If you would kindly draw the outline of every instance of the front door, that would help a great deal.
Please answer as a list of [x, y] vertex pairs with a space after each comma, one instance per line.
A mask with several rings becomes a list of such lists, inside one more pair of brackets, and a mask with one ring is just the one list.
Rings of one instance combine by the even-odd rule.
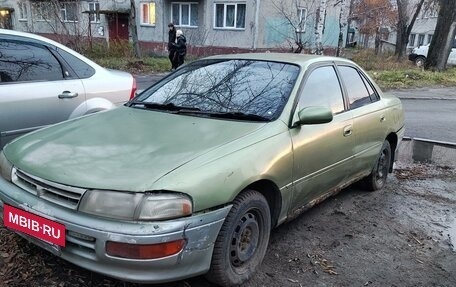
[[333, 65], [330, 64], [318, 67], [311, 71], [306, 81], [299, 100], [296, 112], [303, 108], [311, 106], [327, 106], [333, 111], [333, 120], [328, 123], [312, 125], [303, 125], [290, 130], [292, 139], [294, 156], [293, 177], [295, 189], [293, 204], [293, 211], [295, 211], [339, 186], [347, 177], [350, 173], [353, 156], [354, 137], [352, 135], [352, 128], [353, 122], [351, 113], [346, 111], [341, 86]]
[[113, 14], [108, 17], [109, 35], [110, 40], [129, 40], [129, 21], [128, 14]]

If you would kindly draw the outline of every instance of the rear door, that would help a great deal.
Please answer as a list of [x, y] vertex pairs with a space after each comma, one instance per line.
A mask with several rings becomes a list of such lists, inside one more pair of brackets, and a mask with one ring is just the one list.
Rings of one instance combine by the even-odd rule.
[[306, 107], [317, 106], [327, 106], [333, 111], [333, 120], [328, 123], [312, 125], [303, 125], [292, 128], [290, 132], [293, 144], [294, 161], [293, 174], [295, 189], [295, 194], [292, 207], [295, 211], [340, 185], [350, 173], [353, 156], [354, 137], [352, 135], [353, 116], [346, 110], [341, 85], [333, 64], [325, 64], [310, 71], [305, 80], [304, 86], [300, 95], [296, 112]]
[[27, 40], [22, 37], [0, 36], [0, 148], [16, 137], [41, 127], [59, 122], [68, 119], [74, 109], [85, 102], [85, 91], [81, 81], [51, 47], [36, 40]]
[[378, 94], [369, 81], [356, 67], [341, 64], [337, 66], [346, 90], [347, 97], [349, 101], [349, 108], [353, 116], [353, 134], [355, 139], [354, 152], [355, 160], [352, 167], [354, 176], [364, 174], [372, 169], [386, 136], [387, 127], [386, 126], [386, 112], [384, 104], [380, 99]]

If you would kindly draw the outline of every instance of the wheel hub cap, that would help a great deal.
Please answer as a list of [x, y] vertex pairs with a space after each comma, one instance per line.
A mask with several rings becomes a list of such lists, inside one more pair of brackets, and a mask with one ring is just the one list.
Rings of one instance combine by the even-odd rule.
[[256, 250], [259, 238], [259, 228], [258, 224], [254, 215], [250, 213], [246, 213], [240, 220], [235, 228], [232, 238], [230, 247], [230, 251], [231, 261], [234, 266], [240, 266], [251, 258], [254, 254]]

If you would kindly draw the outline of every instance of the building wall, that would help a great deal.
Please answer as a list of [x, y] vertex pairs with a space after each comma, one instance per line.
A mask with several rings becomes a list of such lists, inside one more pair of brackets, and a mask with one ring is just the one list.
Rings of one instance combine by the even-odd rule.
[[[287, 0], [178, 0], [136, 0], [136, 23], [138, 31], [138, 37], [143, 46], [151, 48], [155, 52], [165, 52], [168, 33], [167, 24], [172, 20], [171, 7], [173, 2], [198, 4], [198, 27], [176, 27], [183, 30], [188, 43], [191, 47], [212, 47], [215, 51], [219, 48], [234, 48], [242, 50], [263, 49], [288, 49], [294, 44], [296, 36], [295, 29], [285, 21], [283, 12], [276, 5], [281, 3], [288, 9], [287, 13], [296, 18], [297, 14], [296, 6], [290, 5]], [[79, 1], [78, 22], [67, 22], [63, 24], [56, 22], [38, 20], [32, 8], [31, 0], [6, 0], [1, 4], [15, 9], [12, 16], [14, 29], [19, 30], [50, 35], [55, 34], [53, 38], [58, 39], [60, 34], [67, 34], [79, 36], [89, 36], [89, 15], [82, 12], [90, 10], [88, 2], [96, 1]], [[101, 14], [99, 22], [90, 24], [91, 36], [106, 41], [110, 39], [109, 30], [108, 15], [114, 11], [130, 11], [130, 0], [99, 0]], [[215, 27], [215, 4], [227, 4], [240, 3], [246, 5], [245, 18], [245, 27], [238, 29]], [[300, 35], [306, 47], [313, 48], [315, 41], [315, 20], [320, 0], [293, 0], [302, 8], [307, 9], [306, 20], [303, 27], [305, 31]], [[323, 41], [323, 45], [327, 47], [336, 47], [339, 33], [339, 7], [332, 4], [333, 0], [328, 0]], [[154, 25], [145, 25], [141, 23], [141, 3], [155, 3], [156, 12], [155, 14], [156, 20]], [[19, 6], [21, 2], [27, 3], [27, 19], [19, 19]]]

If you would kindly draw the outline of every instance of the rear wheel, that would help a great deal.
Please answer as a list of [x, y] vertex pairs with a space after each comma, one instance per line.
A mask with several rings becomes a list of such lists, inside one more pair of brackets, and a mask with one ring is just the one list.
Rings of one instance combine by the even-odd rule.
[[415, 65], [419, 67], [423, 67], [425, 63], [426, 58], [422, 56], [418, 56], [417, 58], [416, 56], [414, 63], [415, 61]]
[[389, 171], [391, 160], [391, 147], [389, 142], [385, 141], [382, 146], [381, 150], [374, 167], [371, 173], [367, 177], [362, 180], [363, 187], [370, 191], [374, 191], [382, 189], [386, 183], [387, 177]]
[[271, 218], [269, 206], [263, 195], [256, 191], [252, 190], [248, 190], [243, 192], [234, 200], [233, 205], [220, 231], [215, 243], [211, 265], [208, 274], [206, 275], [207, 279], [221, 286], [228, 286], [239, 285], [251, 278], [263, 260], [268, 244], [271, 227]]

